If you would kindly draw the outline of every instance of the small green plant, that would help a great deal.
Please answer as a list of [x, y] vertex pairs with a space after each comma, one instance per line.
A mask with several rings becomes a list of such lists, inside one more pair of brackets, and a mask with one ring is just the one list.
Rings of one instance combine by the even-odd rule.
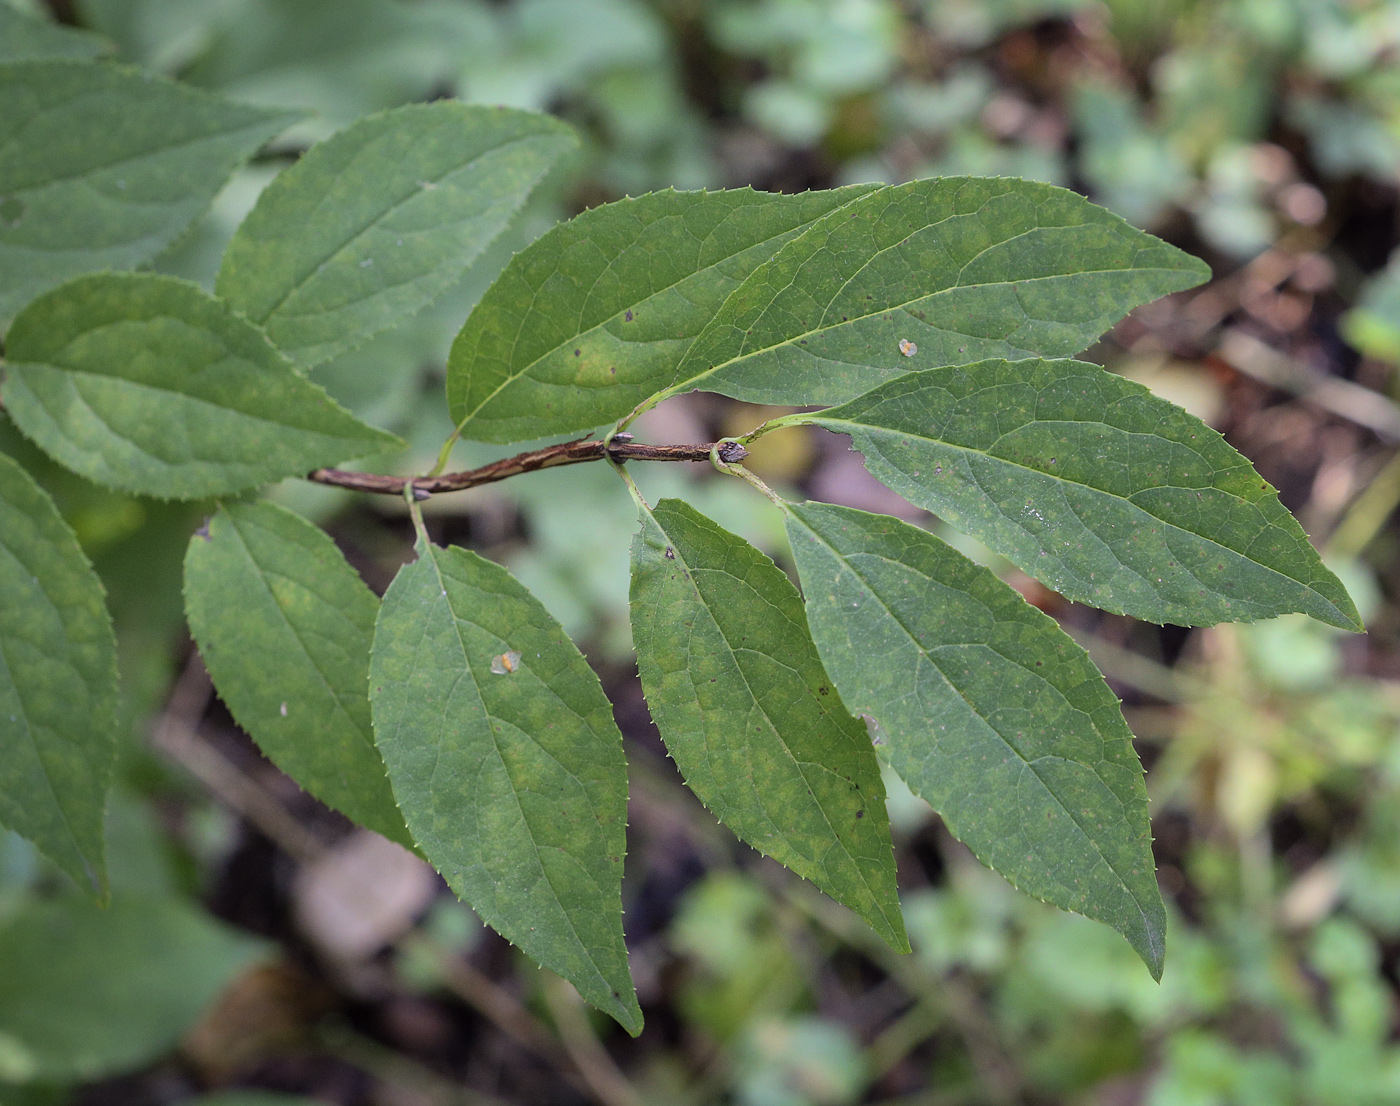
[[[642, 684], [659, 731], [690, 787], [738, 836], [855, 911], [896, 950], [907, 950], [878, 761], [881, 756], [982, 860], [1029, 894], [1112, 925], [1160, 977], [1166, 914], [1154, 878], [1144, 781], [1117, 700], [1081, 648], [1000, 580], [919, 527], [841, 506], [785, 502], [742, 465], [750, 442], [779, 427], [808, 424], [851, 437], [873, 475], [1071, 599], [1151, 621], [1196, 625], [1301, 612], [1334, 626], [1360, 629], [1353, 604], [1266, 482], [1215, 431], [1140, 386], [1070, 358], [1136, 306], [1206, 279], [1205, 265], [1066, 190], [1015, 179], [948, 178], [793, 195], [666, 191], [602, 205], [554, 228], [512, 260], [465, 322], [446, 367], [453, 430], [432, 472], [406, 477], [330, 468], [404, 445], [338, 406], [306, 373], [433, 302], [503, 228], [574, 139], [564, 125], [534, 113], [439, 102], [371, 115], [309, 150], [266, 189], [225, 252], [214, 292], [139, 268], [177, 237], [239, 163], [293, 120], [104, 63], [50, 58], [0, 64], [0, 322], [6, 321], [3, 401], [8, 418], [50, 457], [88, 480], [134, 495], [215, 500], [184, 561], [187, 620], [222, 699], [267, 755], [308, 791], [357, 822], [420, 852], [490, 925], [635, 1034], [642, 1028], [621, 928], [627, 780], [622, 738], [597, 677], [545, 608], [503, 568], [467, 550], [431, 543], [419, 512], [425, 498], [560, 465], [610, 464], [641, 518], [632, 550], [632, 621]], [[101, 821], [116, 748], [117, 657], [101, 586], [53, 502], [18, 463], [0, 455], [0, 817], [100, 898], [106, 894]], [[417, 532], [416, 556], [377, 599], [321, 529], [255, 493], [287, 476], [405, 498]], [[802, 593], [766, 555], [677, 499], [648, 504], [627, 473], [635, 463], [701, 459], [754, 485], [783, 511]], [[747, 401], [810, 408], [716, 442], [642, 444], [627, 429], [664, 398], [699, 388]], [[472, 470], [448, 472], [455, 442], [522, 443], [572, 436]]]

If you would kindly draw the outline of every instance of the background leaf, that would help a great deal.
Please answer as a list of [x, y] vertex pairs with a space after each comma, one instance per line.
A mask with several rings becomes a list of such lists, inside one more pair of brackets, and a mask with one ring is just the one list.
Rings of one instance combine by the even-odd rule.
[[1155, 876], [1143, 773], [1116, 698], [1080, 646], [1008, 586], [924, 530], [892, 518], [819, 503], [805, 503], [788, 509], [788, 531], [803, 587], [813, 639], [846, 707], [877, 722], [888, 760], [913, 791], [937, 809], [951, 832], [1017, 887], [1053, 904], [1099, 919], [1123, 933], [1158, 979], [1162, 973], [1166, 917]]
[[253, 108], [121, 67], [66, 60], [21, 61], [0, 68], [0, 324], [13, 317], [26, 301], [76, 275], [93, 269], [130, 269], [156, 256], [202, 213], [236, 166], [298, 117], [293, 113]]
[[1006, 556], [1024, 571], [1073, 600], [1158, 623], [1192, 625], [1255, 620], [1297, 610], [1344, 629], [1361, 629], [1355, 607], [1340, 582], [1323, 565], [1300, 526], [1252, 465], [1212, 429], [1144, 387], [1081, 361], [995, 361], [923, 371], [886, 383], [845, 405], [792, 419], [851, 435], [872, 474], [914, 504], [927, 509]]
[[27, 15], [5, 2], [0, 2], [0, 63], [26, 59], [49, 58], [91, 58], [104, 52], [110, 47], [101, 36]]
[[227, 493], [403, 445], [396, 437], [363, 424], [334, 403], [319, 387], [301, 379], [258, 329], [193, 284], [152, 274], [96, 274], [75, 279], [27, 306], [8, 334], [4, 402], [19, 428], [59, 462], [95, 482], [139, 494], [185, 499]]
[[92, 1079], [137, 1067], [167, 1051], [238, 973], [266, 954], [266, 944], [236, 932], [175, 899], [118, 895], [105, 911], [74, 897], [29, 903], [0, 926], [0, 1032], [17, 1041], [36, 1078], [57, 1081]]
[[507, 224], [554, 162], [577, 143], [567, 127], [546, 115], [443, 101], [403, 107], [364, 119], [312, 149], [268, 186], [227, 247], [217, 282], [217, 293], [266, 329], [273, 342], [303, 367], [313, 366], [356, 347], [376, 333], [399, 324], [442, 294]]
[[[892, 377], [930, 366], [967, 363], [990, 357], [1063, 356], [1082, 350], [1137, 305], [1200, 283], [1210, 275], [1206, 264], [1130, 226], [1117, 216], [1063, 189], [1022, 179], [951, 177], [917, 181], [871, 193], [818, 221], [762, 265], [733, 293], [690, 349], [676, 371], [674, 388], [696, 387], [755, 402], [798, 404], [839, 404]], [[913, 343], [914, 355], [903, 352], [901, 340]]]
[[115, 642], [101, 584], [52, 501], [12, 459], [0, 453], [0, 823], [32, 840], [85, 890], [105, 897], [107, 885], [103, 838], [103, 817], [114, 758], [118, 698]]
[[234, 1090], [214, 1092], [186, 1100], [187, 1106], [324, 1106], [323, 1100], [283, 1094], [259, 1090]]
[[469, 440], [509, 442], [588, 429], [618, 418], [670, 382], [675, 365], [730, 292], [777, 249], [814, 220], [869, 190], [865, 186], [785, 196], [744, 190], [709, 192], [661, 192], [595, 207], [555, 227], [514, 258], [474, 310], [453, 345], [448, 365], [448, 397], [453, 417]]
[[466, 550], [418, 544], [418, 559], [401, 569], [385, 596], [377, 622], [371, 665], [371, 697], [376, 738], [409, 828], [431, 862], [480, 917], [532, 958], [572, 982], [586, 1000], [617, 1019], [633, 1036], [642, 1029], [621, 927], [621, 891], [628, 784], [621, 737], [597, 678], [551, 616], [506, 570]]
[[393, 797], [383, 760], [375, 748], [368, 695], [369, 656], [379, 602], [323, 531], [289, 511], [269, 503], [220, 505], [205, 527], [191, 539], [185, 562], [185, 602], [190, 628], [222, 699], [268, 757], [314, 796], [361, 824], [411, 849], [414, 845]]
[[798, 592], [768, 557], [679, 500], [665, 499], [643, 513], [642, 528], [633, 544], [632, 622], [641, 679], [653, 719], [691, 790], [744, 841], [785, 865], [858, 913], [895, 949], [909, 950], [896, 894], [892, 845], [876, 758], [863, 725], [846, 713], [813, 648]]

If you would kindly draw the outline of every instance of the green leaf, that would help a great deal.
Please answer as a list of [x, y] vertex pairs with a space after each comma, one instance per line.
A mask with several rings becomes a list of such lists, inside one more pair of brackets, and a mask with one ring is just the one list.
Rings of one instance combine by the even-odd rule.
[[1068, 360], [993, 361], [908, 374], [834, 409], [787, 418], [851, 435], [870, 472], [900, 495], [974, 536], [1068, 598], [1152, 622], [1197, 625], [1260, 619], [1297, 611], [1346, 629], [1362, 629], [1352, 601], [1337, 578], [1325, 568], [1296, 521], [1249, 463], [1205, 424], [1141, 386], [1087, 363]]
[[7, 337], [5, 403], [19, 429], [62, 464], [97, 483], [137, 494], [186, 499], [235, 492], [319, 467], [403, 446], [399, 438], [363, 424], [333, 402], [321, 388], [304, 380], [257, 328], [193, 284], [155, 274], [94, 274], [78, 278], [31, 303], [16, 319]]
[[0, 927], [0, 1040], [7, 1036], [16, 1041], [29, 1061], [33, 1078], [60, 1081], [90, 1080], [140, 1067], [168, 1050], [238, 974], [267, 953], [265, 943], [235, 931], [176, 899], [117, 895], [105, 911], [75, 897], [29, 903]]
[[788, 507], [788, 530], [817, 650], [848, 708], [875, 721], [889, 761], [909, 786], [943, 817], [950, 831], [1015, 886], [1043, 900], [1105, 922], [1123, 934], [1159, 979], [1163, 967], [1165, 911], [1155, 880], [1144, 778], [1117, 700], [1083, 650], [1053, 620], [1024, 601], [1013, 589], [924, 530], [895, 519], [817, 502]]
[[115, 753], [115, 730], [118, 701], [115, 642], [101, 584], [52, 501], [17, 463], [0, 453], [0, 823], [30, 839], [84, 889], [105, 897], [107, 885], [102, 821]]
[[1065, 356], [1082, 350], [1136, 306], [1209, 279], [1206, 264], [1132, 227], [1122, 219], [1061, 188], [1017, 179], [954, 177], [919, 181], [870, 193], [820, 220], [758, 268], [726, 302], [677, 366], [673, 389], [696, 387], [755, 402], [809, 405], [841, 403], [888, 379], [926, 367], [968, 363], [991, 357]]
[[534, 597], [501, 567], [462, 549], [419, 543], [417, 560], [401, 569], [385, 596], [375, 630], [370, 682], [375, 734], [403, 814], [423, 853], [480, 917], [535, 960], [572, 982], [586, 1000], [617, 1019], [633, 1035], [641, 1031], [641, 1018], [629, 972], [621, 922], [621, 889], [628, 785], [621, 737], [597, 678], [569, 639]]
[[892, 847], [877, 760], [864, 726], [847, 714], [812, 645], [799, 595], [785, 575], [764, 554], [679, 500], [663, 499], [652, 510], [643, 509], [642, 528], [633, 544], [632, 625], [642, 683], [652, 716], [690, 789], [744, 841], [793, 870], [860, 915], [896, 950], [909, 951], [898, 903]]
[[237, 721], [272, 761], [313, 795], [358, 823], [410, 848], [414, 845], [394, 800], [385, 767], [374, 742], [368, 694], [370, 649], [379, 602], [323, 531], [293, 513], [270, 503], [220, 505], [205, 527], [191, 539], [185, 562], [185, 599], [190, 628], [219, 693]]
[[103, 38], [90, 32], [55, 24], [43, 19], [31, 17], [13, 7], [5, 0], [0, 0], [0, 63], [39, 58], [92, 58], [104, 52], [110, 47]]
[[448, 394], [452, 415], [469, 440], [510, 442], [587, 429], [626, 415], [640, 402], [671, 383], [676, 363], [726, 298], [763, 260], [815, 220], [869, 190], [863, 186], [791, 196], [741, 190], [710, 192], [660, 192], [597, 207], [555, 227], [514, 258], [479, 303], [453, 345], [448, 365]]
[[545, 115], [443, 101], [400, 108], [363, 119], [312, 149], [268, 186], [228, 246], [217, 282], [217, 293], [266, 329], [273, 342], [305, 369], [356, 347], [376, 333], [397, 325], [441, 295], [508, 223], [549, 168], [577, 143], [565, 125]]
[[26, 301], [76, 275], [92, 270], [133, 268], [159, 254], [202, 213], [235, 168], [298, 115], [250, 107], [123, 67], [66, 60], [20, 61], [0, 67], [0, 324], [12, 317]]

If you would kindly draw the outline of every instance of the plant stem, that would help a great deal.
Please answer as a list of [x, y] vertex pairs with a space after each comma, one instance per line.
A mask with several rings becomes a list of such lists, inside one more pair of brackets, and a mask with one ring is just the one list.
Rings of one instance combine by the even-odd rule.
[[711, 462], [718, 471], [740, 477], [755, 487], [779, 508], [786, 509], [786, 501], [769, 487], [762, 479], [745, 467], [729, 463], [728, 455], [725, 447], [736, 446], [743, 448], [738, 442], [724, 440], [716, 443], [710, 455]]
[[460, 435], [460, 427], [449, 435], [440, 451], [435, 464], [429, 475], [434, 476], [440, 475], [446, 467], [452, 450]]
[[566, 1051], [597, 1100], [607, 1106], [644, 1106], [641, 1097], [602, 1044], [589, 1021], [581, 1000], [572, 985], [548, 972], [543, 979], [544, 997]]
[[420, 504], [420, 496], [417, 489], [407, 484], [402, 493], [407, 504], [416, 534], [417, 542], [421, 544], [426, 553], [431, 543], [423, 519]]
[[415, 477], [400, 477], [323, 468], [309, 474], [306, 479], [317, 483], [377, 494], [402, 495], [411, 488], [415, 499], [425, 499], [434, 494], [464, 490], [541, 469], [608, 459], [619, 464], [630, 460], [661, 461], [707, 461], [713, 449], [720, 448], [721, 461], [740, 461], [748, 452], [738, 441], [685, 445], [650, 445], [621, 440], [621, 434], [610, 441], [581, 439], [525, 452], [467, 471]]

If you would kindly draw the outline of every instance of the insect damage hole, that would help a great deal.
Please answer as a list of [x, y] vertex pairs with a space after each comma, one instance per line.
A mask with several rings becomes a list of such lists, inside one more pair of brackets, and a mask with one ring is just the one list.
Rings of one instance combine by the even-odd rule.
[[511, 674], [518, 670], [521, 660], [521, 652], [512, 650], [504, 653], [493, 658], [490, 665], [490, 671], [494, 674]]

